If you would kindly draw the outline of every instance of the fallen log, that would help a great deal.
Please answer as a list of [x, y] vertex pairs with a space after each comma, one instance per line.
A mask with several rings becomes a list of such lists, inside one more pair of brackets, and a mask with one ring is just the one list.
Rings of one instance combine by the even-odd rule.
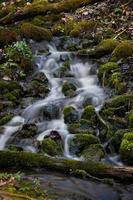
[[17, 168], [17, 170], [22, 169], [27, 169], [32, 170], [30, 169], [36, 168], [47, 169], [61, 172], [69, 174], [76, 171], [77, 170], [83, 170], [87, 173], [93, 176], [103, 178], [112, 178], [118, 180], [120, 180], [124, 182], [125, 180], [132, 181], [133, 179], [133, 167], [119, 167], [108, 165], [104, 163], [92, 161], [91, 160], [87, 161], [81, 161], [64, 159], [54, 158], [44, 155], [36, 153], [26, 152], [5, 151], [0, 151], [0, 168], [2, 169], [6, 169]]
[[75, 10], [80, 7], [87, 5], [91, 3], [94, 3], [100, 0], [66, 0], [68, 1], [63, 1], [56, 3], [39, 3], [41, 2], [28, 6], [24, 7], [21, 12], [10, 13], [6, 16], [1, 19], [0, 20], [0, 25], [4, 25], [11, 24], [15, 22], [34, 17], [38, 15], [55, 14], [57, 14], [63, 12], [70, 12], [71, 10]]

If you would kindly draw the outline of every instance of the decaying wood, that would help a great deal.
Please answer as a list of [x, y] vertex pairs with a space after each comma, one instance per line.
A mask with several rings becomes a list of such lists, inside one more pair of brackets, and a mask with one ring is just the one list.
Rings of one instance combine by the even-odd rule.
[[36, 153], [24, 152], [3, 151], [0, 151], [0, 168], [7, 168], [9, 169], [14, 167], [18, 169], [27, 169], [31, 170], [31, 168], [45, 168], [51, 170], [53, 170], [69, 174], [73, 171], [74, 172], [77, 170], [83, 170], [87, 173], [93, 176], [103, 178], [110, 178], [119, 179], [122, 181], [128, 180], [132, 181], [133, 179], [133, 167], [125, 167], [127, 166], [118, 167], [99, 162], [91, 161], [92, 160], [84, 161], [70, 160], [64, 159], [54, 158], [44, 155]]
[[34, 17], [38, 15], [55, 14], [57, 14], [63, 12], [69, 12], [83, 6], [87, 5], [91, 3], [94, 3], [100, 0], [68, 0], [66, 1], [62, 1], [58, 3], [49, 3], [45, 5], [44, 3], [44, 5], [40, 3], [39, 5], [35, 5], [34, 8], [32, 5], [24, 8], [22, 11], [14, 13], [10, 13], [6, 16], [1, 19], [0, 20], [0, 25], [4, 25], [11, 24], [15, 22], [30, 18]]

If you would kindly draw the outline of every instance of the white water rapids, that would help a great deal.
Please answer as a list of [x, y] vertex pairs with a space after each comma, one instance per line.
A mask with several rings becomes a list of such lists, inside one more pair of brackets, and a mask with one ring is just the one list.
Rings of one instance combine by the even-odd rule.
[[[96, 72], [92, 74], [91, 70], [95, 67], [91, 62], [87, 61], [83, 61], [74, 55], [74, 56], [69, 52], [64, 52], [58, 51], [54, 45], [49, 45], [48, 43], [47, 47], [50, 53], [47, 56], [43, 55], [36, 55], [36, 64], [37, 68], [36, 70], [44, 73], [48, 79], [51, 87], [50, 92], [46, 98], [37, 101], [31, 105], [30, 105], [22, 112], [21, 116], [17, 116], [12, 119], [8, 124], [4, 126], [4, 131], [2, 135], [1, 133], [0, 140], [0, 150], [4, 149], [10, 137], [16, 132], [21, 129], [24, 123], [35, 123], [42, 132], [37, 135], [36, 140], [41, 141], [43, 140], [45, 136], [49, 135], [52, 130], [56, 130], [60, 135], [64, 143], [64, 157], [70, 158], [77, 159], [70, 154], [69, 149], [69, 144], [70, 140], [75, 136], [68, 132], [67, 126], [64, 122], [63, 115], [61, 114], [60, 118], [55, 119], [48, 121], [46, 127], [45, 125], [46, 123], [38, 120], [38, 112], [45, 106], [49, 105], [50, 103], [55, 104], [59, 102], [63, 103], [63, 107], [67, 105], [73, 105], [77, 110], [81, 108], [82, 103], [86, 97], [90, 97], [92, 99], [92, 103], [95, 107], [95, 110], [98, 112], [101, 108], [105, 99], [105, 95], [103, 90], [98, 84], [98, 80]], [[76, 82], [78, 88], [76, 92], [78, 92], [76, 96], [72, 98], [66, 98], [63, 94], [61, 90], [62, 85], [65, 80], [69, 80], [66, 78], [55, 78], [54, 75], [55, 71], [61, 67], [60, 56], [68, 56], [70, 61], [70, 70], [73, 75], [72, 79]], [[33, 149], [28, 147], [27, 149]], [[63, 108], [61, 111], [62, 112]]]

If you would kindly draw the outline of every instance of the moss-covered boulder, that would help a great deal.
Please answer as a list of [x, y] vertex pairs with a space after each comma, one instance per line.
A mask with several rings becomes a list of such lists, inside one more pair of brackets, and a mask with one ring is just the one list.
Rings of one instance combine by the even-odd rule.
[[99, 161], [104, 157], [105, 153], [102, 145], [100, 144], [92, 144], [90, 145], [89, 146], [89, 147], [83, 150], [80, 154], [82, 156], [86, 159], [89, 160], [87, 159], [92, 160]]
[[13, 30], [6, 28], [0, 28], [0, 46], [2, 46], [2, 47], [11, 43], [17, 40], [17, 33]]
[[85, 107], [83, 112], [81, 116], [81, 118], [86, 120], [90, 120], [90, 121], [95, 119], [96, 117], [95, 109], [94, 106], [90, 105]]
[[30, 23], [23, 23], [21, 27], [21, 32], [24, 37], [32, 39], [38, 41], [43, 40], [47, 40], [51, 39], [52, 36], [50, 30], [48, 30], [48, 29], [37, 26]]
[[122, 110], [122, 108], [128, 111], [132, 105], [133, 101], [132, 100], [132, 94], [130, 93], [125, 93], [122, 95], [116, 96], [107, 101], [105, 105], [106, 109], [107, 107], [110, 108], [108, 107], [112, 108], [110, 107], [115, 108], [121, 107]]
[[62, 86], [62, 91], [65, 96], [71, 97], [75, 96], [76, 88], [76, 87], [73, 83], [66, 81], [65, 81]]
[[63, 151], [63, 149], [62, 142], [58, 140], [54, 140], [51, 138], [46, 138], [42, 141], [41, 146], [41, 150], [45, 153], [51, 156], [53, 156], [62, 155]]
[[120, 147], [120, 153], [122, 160], [132, 165], [133, 165], [133, 132], [127, 132], [129, 133], [125, 133], [121, 144]]
[[122, 139], [125, 133], [126, 133], [131, 130], [125, 129], [120, 129], [115, 132], [110, 140], [110, 142], [113, 147], [118, 154], [120, 146], [121, 145]]
[[123, 41], [116, 47], [112, 53], [112, 57], [111, 59], [115, 61], [117, 61], [121, 59], [125, 59], [129, 57], [133, 56], [133, 42], [131, 41], [126, 40], [128, 41]]
[[107, 54], [108, 54], [112, 53], [114, 49], [118, 46], [119, 42], [119, 41], [111, 39], [107, 39], [105, 40], [104, 40], [99, 44], [96, 46], [93, 56], [96, 57], [101, 57]]
[[95, 144], [99, 144], [100, 142], [98, 138], [98, 137], [95, 136], [91, 134], [76, 134], [73, 139], [74, 140], [71, 140], [70, 146], [70, 150], [78, 155], [84, 150], [90, 146], [88, 145]]
[[79, 112], [76, 110], [77, 109], [72, 106], [66, 106], [63, 111], [64, 119], [65, 123], [70, 123], [68, 124], [74, 123], [79, 121]]

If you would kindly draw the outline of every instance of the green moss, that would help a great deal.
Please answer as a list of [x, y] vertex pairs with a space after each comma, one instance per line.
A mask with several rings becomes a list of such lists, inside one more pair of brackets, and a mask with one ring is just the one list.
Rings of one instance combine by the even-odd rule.
[[71, 143], [70, 147], [72, 148], [76, 147], [78, 152], [80, 152], [88, 147], [89, 145], [94, 144], [98, 144], [99, 142], [99, 141], [98, 137], [95, 136], [91, 134], [76, 134], [72, 141], [71, 142]]
[[129, 133], [125, 133], [120, 147], [120, 153], [123, 160], [124, 161], [130, 164], [133, 164], [133, 132], [127, 132]]
[[94, 106], [88, 105], [90, 106], [87, 106], [85, 107], [81, 117], [83, 119], [90, 120], [95, 118], [96, 116], [95, 110]]
[[117, 108], [118, 107], [125, 106], [125, 108], [129, 107], [129, 109], [132, 104], [132, 94], [128, 93], [125, 93], [125, 94], [114, 97], [107, 102], [107, 106]]
[[43, 140], [41, 146], [42, 149], [44, 153], [49, 154], [47, 155], [55, 156], [63, 154], [62, 153], [62, 146], [59, 142], [55, 141], [54, 140], [50, 138], [47, 138]]
[[98, 161], [102, 159], [100, 158], [103, 158], [105, 154], [103, 147], [101, 144], [91, 144], [91, 145], [80, 153], [80, 155], [84, 157], [85, 159], [89, 159]]
[[19, 82], [13, 81], [9, 81], [1, 80], [0, 83], [0, 90], [1, 94], [2, 94], [13, 91], [14, 90], [19, 90], [20, 88], [19, 84], [17, 83]]
[[77, 110], [72, 106], [66, 106], [63, 111], [64, 119], [66, 123], [71, 123], [69, 124], [74, 123], [78, 122], [79, 118], [79, 114]]
[[125, 92], [126, 92], [126, 83], [125, 82], [121, 82], [123, 81], [122, 78], [122, 74], [119, 72], [115, 72], [115, 74], [114, 72], [109, 80], [109, 83], [110, 87], [114, 88], [116, 94], [121, 94]]
[[114, 49], [118, 46], [119, 42], [117, 40], [109, 39], [105, 39], [107, 40], [103, 40], [100, 44], [96, 46], [95, 53], [95, 57], [100, 57], [113, 52]]
[[97, 25], [95, 21], [91, 20], [87, 21], [89, 20], [80, 20], [82, 21], [78, 21], [74, 23], [73, 24], [72, 30], [70, 32], [70, 36], [75, 37], [77, 37], [84, 33], [88, 31], [93, 31], [96, 27]]
[[112, 54], [112, 60], [119, 61], [117, 60], [122, 59], [125, 58], [123, 59], [133, 56], [133, 42], [131, 41], [122, 41], [114, 50]]
[[7, 28], [3, 29], [4, 28], [0, 29], [0, 45], [2, 46], [7, 45], [15, 41], [16, 41], [17, 37], [17, 36], [16, 32], [10, 29], [5, 29]]
[[62, 91], [65, 96], [71, 97], [75, 96], [76, 86], [73, 84], [67, 81], [65, 81], [62, 86]]
[[13, 114], [8, 113], [6, 114], [1, 114], [0, 117], [0, 125], [4, 125], [5, 124], [9, 121], [10, 121], [13, 116]]
[[48, 29], [37, 26], [30, 23], [23, 23], [21, 27], [21, 31], [24, 37], [39, 41], [42, 40], [47, 40], [51, 39], [52, 36], [50, 30], [48, 30]]
[[74, 160], [56, 159], [40, 154], [28, 152], [22, 152], [4, 151], [0, 151], [0, 165], [1, 169], [4, 168], [8, 169], [14, 167], [16, 167], [18, 171], [18, 169], [24, 169], [31, 170], [33, 167], [37, 168], [37, 167], [50, 169], [66, 173], [70, 173], [75, 170], [79, 169], [80, 170], [85, 170], [87, 173], [98, 176], [99, 175], [107, 176], [105, 175], [108, 170], [109, 166], [103, 163], [101, 163], [93, 161], [89, 161], [83, 162]]
[[104, 81], [106, 81], [107, 83], [109, 76], [110, 78], [110, 74], [112, 74], [114, 72], [119, 71], [119, 67], [118, 64], [117, 64], [113, 62], [109, 62], [105, 64], [100, 66], [99, 70], [98, 75], [100, 79], [103, 79], [103, 75], [104, 77]]

